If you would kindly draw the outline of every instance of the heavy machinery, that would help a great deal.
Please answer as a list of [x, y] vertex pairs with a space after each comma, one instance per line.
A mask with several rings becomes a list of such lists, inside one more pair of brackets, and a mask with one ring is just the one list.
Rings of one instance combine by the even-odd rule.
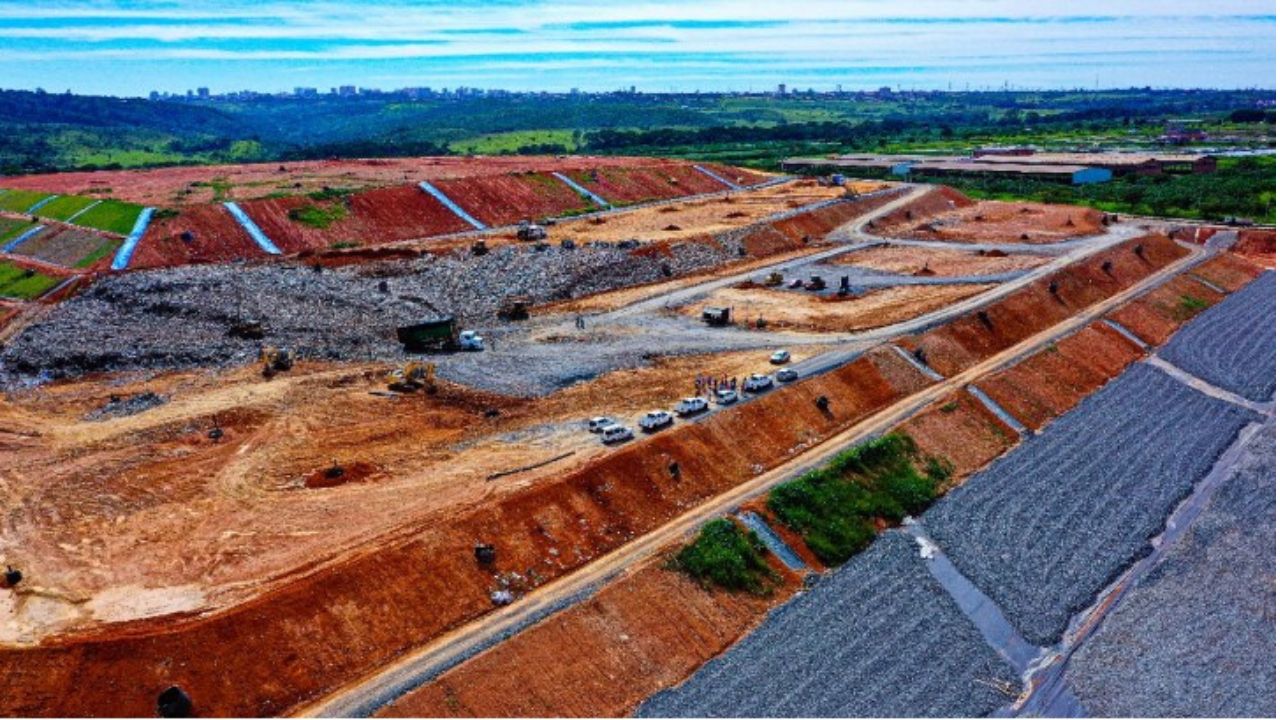
[[385, 378], [389, 389], [395, 392], [412, 393], [423, 389], [430, 395], [436, 391], [436, 384], [435, 379], [436, 367], [434, 363], [425, 363], [418, 361], [408, 361], [404, 365], [389, 372]]
[[520, 222], [517, 231], [517, 238], [522, 241], [533, 241], [544, 240], [548, 237], [545, 228], [535, 223], [524, 220]]
[[810, 281], [805, 285], [805, 289], [811, 291], [820, 291], [825, 289], [827, 285], [825, 279], [820, 275], [811, 275]]
[[731, 319], [731, 309], [727, 307], [720, 307], [708, 306], [703, 308], [701, 316], [703, 321], [710, 326], [725, 326], [729, 324]]
[[276, 373], [290, 370], [294, 363], [294, 355], [292, 351], [286, 348], [278, 348], [270, 346], [264, 346], [260, 349], [259, 360], [263, 365], [262, 374], [268, 378], [273, 377]]
[[766, 287], [777, 287], [782, 285], [784, 280], [783, 274], [778, 271], [772, 271], [767, 277], [764, 283]]
[[484, 349], [484, 342], [482, 337], [473, 330], [460, 331], [456, 319], [452, 317], [445, 317], [440, 319], [404, 326], [397, 327], [397, 337], [409, 353], [437, 352], [463, 350], [468, 351], [480, 351]]

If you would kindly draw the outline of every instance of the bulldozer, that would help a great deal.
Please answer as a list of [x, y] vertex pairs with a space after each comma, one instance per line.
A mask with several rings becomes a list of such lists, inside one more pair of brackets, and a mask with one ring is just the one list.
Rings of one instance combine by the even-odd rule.
[[507, 296], [503, 301], [497, 313], [500, 319], [511, 321], [527, 320], [529, 317], [529, 310], [533, 303], [533, 299], [529, 296], [515, 295], [511, 296]]
[[293, 366], [294, 360], [294, 355], [292, 351], [286, 348], [278, 348], [271, 346], [264, 346], [260, 349], [259, 360], [263, 365], [262, 373], [264, 377], [271, 378], [277, 373], [290, 370]]
[[423, 389], [428, 395], [436, 392], [436, 384], [435, 379], [436, 367], [434, 363], [426, 363], [418, 361], [408, 361], [401, 367], [395, 369], [388, 373], [385, 379], [389, 390], [404, 393], [413, 393]]
[[543, 227], [535, 223], [532, 223], [526, 220], [522, 220], [519, 225], [517, 231], [517, 238], [522, 241], [538, 241], [547, 239], [547, 232]]
[[764, 283], [766, 287], [777, 287], [782, 285], [784, 280], [783, 273], [776, 271], [774, 271], [769, 274]]

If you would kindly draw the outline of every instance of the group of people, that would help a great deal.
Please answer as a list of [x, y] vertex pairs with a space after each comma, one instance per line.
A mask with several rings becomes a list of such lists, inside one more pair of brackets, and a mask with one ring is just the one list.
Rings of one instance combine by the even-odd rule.
[[738, 386], [738, 379], [734, 377], [722, 376], [720, 379], [713, 376], [700, 374], [695, 377], [695, 395], [713, 395], [722, 390], [736, 391]]

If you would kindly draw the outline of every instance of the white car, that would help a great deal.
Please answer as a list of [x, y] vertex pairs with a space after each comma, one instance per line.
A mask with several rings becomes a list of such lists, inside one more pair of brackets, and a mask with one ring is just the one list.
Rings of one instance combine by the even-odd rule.
[[675, 412], [681, 416], [687, 416], [702, 412], [708, 409], [709, 405], [705, 398], [697, 396], [682, 398], [675, 408]]
[[743, 384], [743, 390], [750, 392], [759, 392], [767, 389], [773, 385], [773, 379], [767, 375], [755, 374], [751, 374]]
[[626, 441], [631, 439], [635, 436], [630, 428], [616, 424], [610, 424], [601, 429], [601, 438], [603, 443], [607, 444]]
[[483, 337], [473, 330], [467, 330], [461, 332], [458, 337], [459, 347], [465, 351], [482, 351], [485, 349]]
[[670, 425], [674, 422], [674, 418], [672, 414], [664, 410], [656, 410], [646, 413], [639, 421], [640, 428], [646, 431], [654, 431], [666, 426]]
[[588, 430], [593, 433], [600, 433], [605, 427], [617, 424], [616, 421], [608, 417], [601, 416], [599, 417], [591, 418], [588, 422]]
[[716, 402], [721, 405], [729, 405], [737, 402], [739, 399], [738, 393], [733, 390], [723, 389], [716, 392]]
[[799, 376], [797, 371], [792, 368], [785, 368], [778, 371], [775, 375], [778, 382], [791, 382], [796, 380]]
[[791, 356], [788, 350], [779, 350], [770, 355], [770, 363], [777, 365], [785, 364], [790, 361]]

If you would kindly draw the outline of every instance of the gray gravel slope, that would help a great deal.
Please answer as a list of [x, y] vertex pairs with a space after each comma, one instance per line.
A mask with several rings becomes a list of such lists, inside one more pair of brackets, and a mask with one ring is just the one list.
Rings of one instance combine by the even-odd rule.
[[718, 658], [706, 664], [684, 684], [651, 697], [636, 713], [642, 716], [765, 716], [971, 716], [988, 714], [1010, 700], [986, 683], [1018, 683], [1012, 669], [992, 651], [929, 573], [912, 540], [899, 532], [890, 532], [813, 588], [774, 611], [762, 626]]
[[1267, 272], [1216, 306], [1205, 311], [1186, 325], [1159, 354], [1174, 365], [1213, 384], [1254, 401], [1268, 401], [1276, 395], [1276, 281], [1274, 272]]
[[1168, 514], [1208, 470], [1253, 414], [1234, 405], [1206, 397], [1147, 365], [1136, 365], [1099, 392], [969, 480], [925, 513], [922, 523], [963, 574], [1003, 608], [1008, 618], [1029, 641], [1046, 646], [1058, 641], [1073, 613], [1088, 606], [1103, 587], [1129, 564], [1149, 550], [1148, 539], [1160, 531]]
[[1075, 654], [1067, 671], [1067, 680], [1092, 714], [1110, 716], [1227, 716], [1274, 717], [1276, 706], [1275, 556], [1276, 550], [1276, 431], [1274, 422], [1249, 444], [1249, 454], [1162, 563], [1125, 597], [1087, 644]]

